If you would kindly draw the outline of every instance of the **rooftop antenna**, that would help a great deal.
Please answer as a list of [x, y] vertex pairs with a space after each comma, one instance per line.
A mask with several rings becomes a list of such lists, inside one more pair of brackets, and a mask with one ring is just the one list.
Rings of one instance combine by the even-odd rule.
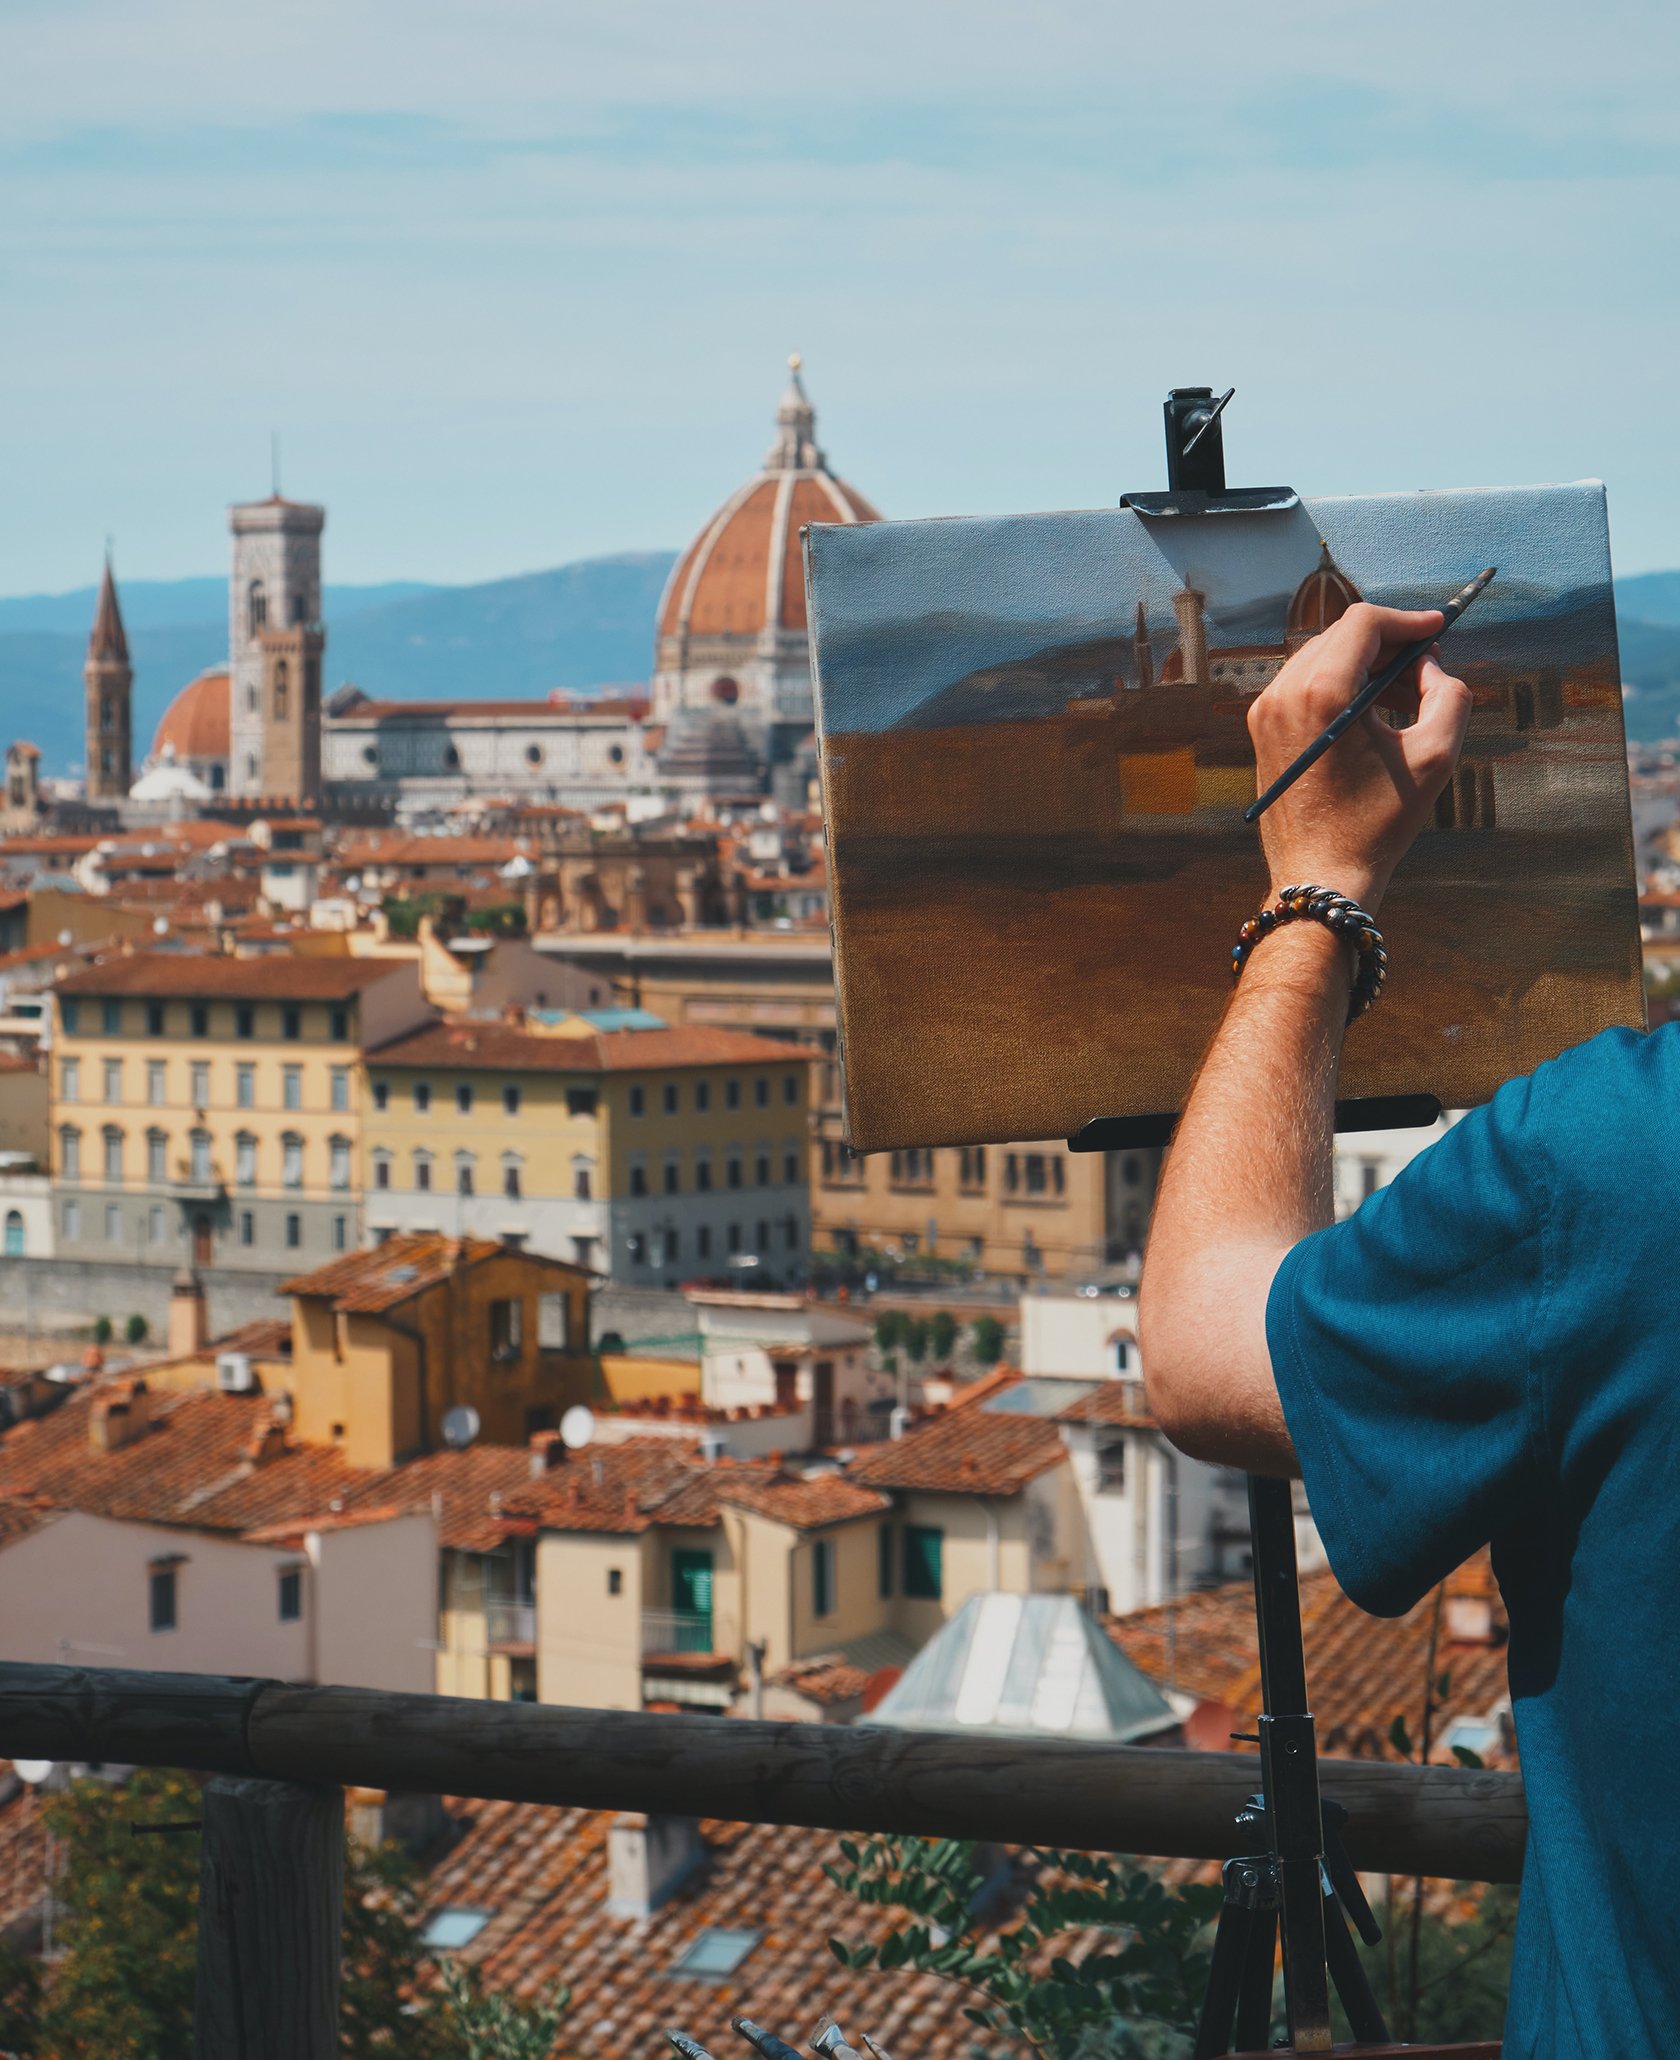
[[280, 453], [280, 439], [278, 431], [271, 429], [271, 493], [273, 498], [277, 500], [281, 497]]

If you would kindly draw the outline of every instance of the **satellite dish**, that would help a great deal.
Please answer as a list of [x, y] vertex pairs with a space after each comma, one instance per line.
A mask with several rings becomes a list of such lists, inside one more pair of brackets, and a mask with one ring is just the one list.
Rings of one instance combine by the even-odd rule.
[[591, 1442], [594, 1430], [594, 1418], [590, 1409], [582, 1404], [570, 1406], [563, 1414], [560, 1423], [560, 1435], [563, 1443], [568, 1450], [580, 1450]]
[[465, 1449], [477, 1438], [480, 1428], [480, 1419], [477, 1411], [469, 1405], [459, 1405], [447, 1411], [442, 1422], [442, 1433], [445, 1444], [451, 1449]]
[[21, 1759], [12, 1761], [13, 1768], [20, 1780], [31, 1786], [38, 1786], [46, 1782], [54, 1772], [55, 1763], [50, 1760]]
[[68, 948], [73, 943], [73, 934], [70, 929], [66, 928], [60, 930], [57, 936], [57, 943], [62, 948]]
[[154, 934], [161, 936], [167, 933], [169, 929], [169, 923], [167, 918], [160, 915], [154, 919], [152, 926]]

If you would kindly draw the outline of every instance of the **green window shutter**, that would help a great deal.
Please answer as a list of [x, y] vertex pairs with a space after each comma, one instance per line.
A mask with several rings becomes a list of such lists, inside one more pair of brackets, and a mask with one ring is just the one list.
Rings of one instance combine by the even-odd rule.
[[939, 1528], [906, 1524], [904, 1531], [904, 1593], [909, 1598], [939, 1600], [942, 1595], [942, 1559], [943, 1533]]

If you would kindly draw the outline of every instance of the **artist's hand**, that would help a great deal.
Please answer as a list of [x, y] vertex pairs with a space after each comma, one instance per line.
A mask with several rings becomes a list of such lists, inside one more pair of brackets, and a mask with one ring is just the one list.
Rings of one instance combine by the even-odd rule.
[[[1349, 895], [1374, 914], [1396, 865], [1428, 817], [1456, 765], [1471, 710], [1470, 690], [1429, 656], [1385, 698], [1385, 705], [1416, 716], [1409, 728], [1393, 729], [1376, 708], [1369, 711], [1263, 814], [1259, 829], [1274, 889], [1306, 881]], [[1373, 672], [1405, 645], [1428, 635], [1443, 623], [1440, 611], [1403, 611], [1359, 603], [1295, 654], [1251, 706], [1247, 721], [1256, 752], [1258, 788], [1262, 792], [1341, 712]]]

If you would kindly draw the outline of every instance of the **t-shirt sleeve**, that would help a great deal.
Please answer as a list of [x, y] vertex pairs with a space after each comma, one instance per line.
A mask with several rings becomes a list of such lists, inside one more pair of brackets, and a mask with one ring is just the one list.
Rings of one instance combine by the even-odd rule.
[[1285, 1257], [1268, 1296], [1267, 1329], [1275, 1380], [1320, 1535], [1340, 1585], [1373, 1614], [1398, 1615], [1474, 1551], [1532, 1511], [1547, 1479], [1543, 1409], [1531, 1346], [1545, 1292], [1542, 1205], [1530, 1176], [1533, 1080], [1504, 1086], [1490, 1104], [1470, 1113], [1345, 1221], [1303, 1239]]

